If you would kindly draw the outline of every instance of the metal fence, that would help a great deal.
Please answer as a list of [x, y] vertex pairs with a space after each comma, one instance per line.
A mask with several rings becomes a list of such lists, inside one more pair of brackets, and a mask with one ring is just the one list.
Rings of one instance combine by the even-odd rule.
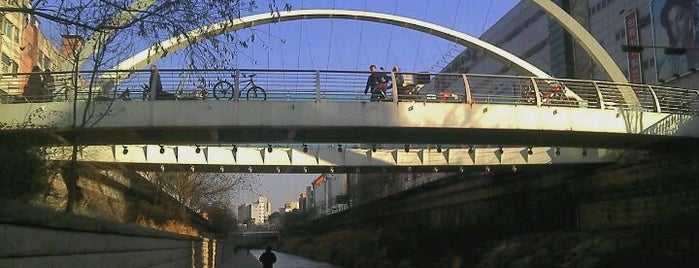
[[[365, 93], [369, 73], [352, 71], [278, 70], [248, 69], [226, 69], [206, 70], [184, 69], [164, 69], [159, 71], [163, 89], [152, 96], [149, 87], [150, 72], [146, 70], [132, 71], [111, 71], [70, 73], [66, 72], [55, 72], [48, 74], [35, 74], [40, 80], [30, 78], [30, 73], [5, 74], [0, 77], [0, 100], [4, 103], [79, 101], [93, 100], [104, 101], [188, 100], [225, 101], [370, 101], [371, 92]], [[542, 78], [496, 75], [411, 73], [384, 73], [389, 86], [381, 92], [380, 101], [401, 102], [487, 103], [511, 105], [557, 106], [597, 109], [636, 109], [644, 111], [683, 114], [699, 114], [699, 92], [695, 90], [652, 85], [620, 84], [606, 81]], [[639, 105], [624, 99], [634, 95]], [[394, 83], [390, 81], [404, 81], [401, 83]]]

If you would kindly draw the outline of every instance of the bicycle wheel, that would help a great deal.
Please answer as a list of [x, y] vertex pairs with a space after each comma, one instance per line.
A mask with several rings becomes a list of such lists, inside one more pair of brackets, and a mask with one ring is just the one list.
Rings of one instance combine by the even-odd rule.
[[226, 81], [220, 81], [214, 85], [213, 90], [213, 96], [218, 100], [229, 100], [233, 99], [234, 93], [234, 88], [232, 84]]
[[265, 90], [261, 87], [257, 86], [254, 86], [246, 91], [246, 99], [249, 100], [261, 100], [265, 101], [267, 97]]

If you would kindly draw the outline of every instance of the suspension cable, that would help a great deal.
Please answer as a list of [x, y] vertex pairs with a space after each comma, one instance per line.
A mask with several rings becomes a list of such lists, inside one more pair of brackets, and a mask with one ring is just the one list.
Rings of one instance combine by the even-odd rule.
[[486, 14], [486, 18], [485, 16], [484, 22], [482, 26], [481, 35], [485, 32], [486, 25], [490, 15], [493, 1], [491, 0], [489, 2], [488, 8]]
[[[449, 45], [446, 52], [442, 52], [440, 48], [440, 54], [442, 54], [442, 56], [436, 63], [432, 65], [431, 70], [431, 71], [435, 72], [442, 71], [437, 69], [441, 68], [443, 69], [449, 62], [447, 59], [452, 57], [451, 52], [457, 49], [457, 44], [455, 43], [451, 43], [453, 44]], [[459, 0], [453, 20], [451, 25], [451, 29], [455, 29], [456, 27], [456, 22], [459, 16], [459, 12], [461, 9], [462, 0]], [[443, 66], [439, 65], [443, 62], [446, 64]], [[436, 44], [435, 47], [437, 47]]]
[[[328, 46], [328, 50], [326, 66], [326, 70], [330, 69], [329, 68], [331, 54], [331, 50], [333, 42], [332, 43], [333, 38], [334, 20], [330, 20], [330, 34], [328, 40], [329, 41]], [[333, 0], [333, 11], [335, 8], [336, 1], [334, 0]]]
[[[393, 27], [391, 27], [391, 30], [389, 34], [389, 38], [388, 45], [384, 62], [389, 62], [389, 54], [393, 51], [391, 50], [392, 46], [392, 41]], [[396, 1], [394, 6], [393, 15], [397, 15], [397, 11], [398, 1]], [[395, 65], [397, 64], [392, 64]], [[388, 68], [390, 68], [389, 66]]]
[[[301, 69], [300, 66], [301, 55], [303, 38], [302, 39], [304, 20], [300, 20], [299, 34], [298, 43], [297, 63], [297, 69]], [[302, 0], [301, 3], [301, 9], [304, 9], [304, 1]]]
[[[355, 72], [356, 70], [357, 72], [360, 61], [360, 58], [362, 45], [363, 44], [362, 39], [363, 33], [364, 23], [360, 23], [360, 31], [359, 36], [358, 49], [355, 66]], [[367, 9], [367, 1], [369, 0], [365, 0], [363, 11]]]
[[[420, 53], [419, 53], [421, 46], [422, 39], [422, 35], [420, 35], [418, 40], [418, 44], [417, 46], [415, 60], [413, 66], [413, 70], [414, 70], [418, 69], [417, 68], [416, 69], [418, 58], [423, 65], [424, 63], [424, 62], [420, 56]], [[425, 11], [422, 18], [423, 22], [425, 20], [430, 6], [430, 2], [428, 0], [427, 4], [427, 8], [426, 6]]]

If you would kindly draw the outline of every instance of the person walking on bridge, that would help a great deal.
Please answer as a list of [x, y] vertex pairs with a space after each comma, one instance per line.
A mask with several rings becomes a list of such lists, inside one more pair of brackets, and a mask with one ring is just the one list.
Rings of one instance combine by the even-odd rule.
[[386, 74], [383, 72], [377, 72], [376, 69], [377, 69], [376, 65], [370, 65], [370, 71], [371, 73], [367, 80], [367, 82], [364, 93], [365, 94], [371, 90], [371, 101], [380, 101], [381, 99], [385, 99], [385, 91], [387, 87], [387, 83]]
[[259, 260], [263, 265], [263, 268], [273, 268], [273, 264], [275, 263], [277, 259], [275, 254], [272, 252], [272, 248], [271, 246], [267, 246], [265, 252], [260, 255]]
[[154, 100], [158, 99], [159, 96], [163, 90], [162, 88], [162, 84], [160, 75], [158, 69], [156, 65], [151, 65], [150, 68], [150, 75], [148, 87], [149, 88], [150, 100]]

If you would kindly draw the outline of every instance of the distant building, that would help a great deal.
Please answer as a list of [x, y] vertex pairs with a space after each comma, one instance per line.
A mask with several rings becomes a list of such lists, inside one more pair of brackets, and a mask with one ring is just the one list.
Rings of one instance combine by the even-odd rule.
[[259, 225], [264, 224], [268, 222], [269, 215], [272, 213], [271, 208], [271, 204], [266, 196], [258, 196], [258, 201], [254, 203], [250, 204], [243, 204], [238, 207], [238, 221], [242, 223], [250, 223]]
[[307, 209], [306, 203], [308, 198], [306, 192], [302, 192], [304, 193], [299, 194], [299, 199], [298, 201], [299, 205], [299, 209], [302, 211], [306, 211]]
[[257, 202], [252, 204], [252, 216], [254, 224], [262, 224], [266, 223], [270, 214], [272, 213], [271, 208], [271, 204], [266, 196], [262, 196], [260, 195]]
[[312, 183], [311, 185], [306, 187], [305, 195], [306, 197], [304, 207], [304, 211], [309, 211], [313, 209], [315, 209], [314, 202], [315, 202], [314, 198], [313, 185]]
[[243, 204], [238, 207], [238, 212], [237, 214], [238, 218], [238, 222], [243, 223], [252, 223], [252, 212], [251, 205], [249, 204]]
[[280, 207], [280, 212], [284, 213], [285, 212], [290, 212], [294, 210], [294, 209], [298, 210], [299, 208], [299, 202], [297, 201], [290, 201], [292, 202], [285, 203], [283, 207], [281, 209]]
[[323, 174], [314, 180], [312, 184], [313, 188], [313, 206], [320, 215], [325, 215], [337, 212], [346, 209], [349, 204], [349, 199], [347, 196], [348, 176], [345, 174]]

